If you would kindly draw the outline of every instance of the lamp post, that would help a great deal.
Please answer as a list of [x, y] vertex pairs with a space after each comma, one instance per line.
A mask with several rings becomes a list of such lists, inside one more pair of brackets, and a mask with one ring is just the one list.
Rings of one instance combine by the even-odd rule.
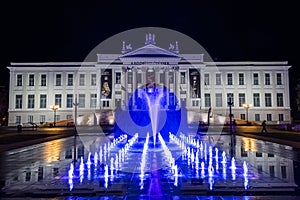
[[249, 108], [253, 107], [253, 105], [251, 104], [243, 104], [243, 106], [246, 110], [246, 120], [247, 126], [249, 123], [248, 118], [248, 114], [249, 110], [248, 112]]
[[232, 97], [230, 97], [228, 103], [227, 101], [229, 108], [229, 112], [230, 126], [230, 133], [232, 134], [233, 133], [232, 126], [232, 115], [233, 117], [232, 112], [232, 107], [234, 103], [233, 104]]
[[54, 105], [52, 106], [51, 107], [51, 108], [54, 112], [54, 121], [53, 124], [55, 128], [56, 122], [56, 110], [58, 110], [59, 106], [60, 105]]

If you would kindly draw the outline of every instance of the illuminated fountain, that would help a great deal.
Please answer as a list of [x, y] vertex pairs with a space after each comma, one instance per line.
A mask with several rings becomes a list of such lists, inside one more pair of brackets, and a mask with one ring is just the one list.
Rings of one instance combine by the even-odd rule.
[[163, 91], [160, 90], [162, 89], [156, 88], [149, 88], [147, 92], [146, 92], [143, 90], [141, 90], [144, 98], [146, 101], [148, 107], [150, 120], [151, 122], [152, 134], [153, 138], [153, 142], [154, 148], [156, 145], [156, 135], [158, 131], [157, 129], [158, 121], [158, 113], [160, 109], [160, 103], [161, 99], [163, 96]]

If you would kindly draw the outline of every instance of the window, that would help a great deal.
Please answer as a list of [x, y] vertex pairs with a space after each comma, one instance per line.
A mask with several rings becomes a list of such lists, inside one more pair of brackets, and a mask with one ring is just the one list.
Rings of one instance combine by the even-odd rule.
[[160, 83], [164, 84], [162, 83], [164, 83], [165, 75], [164, 73], [160, 73]]
[[216, 107], [222, 107], [222, 93], [216, 93]]
[[97, 80], [96, 82], [97, 79], [96, 74], [91, 74], [91, 84], [92, 86], [96, 86]]
[[73, 74], [68, 74], [67, 83], [68, 86], [73, 86]]
[[40, 123], [45, 123], [45, 115], [40, 115]]
[[268, 157], [274, 157], [274, 154], [272, 154], [268, 153]]
[[121, 84], [121, 73], [120, 72], [116, 72], [115, 83], [117, 84]]
[[22, 95], [16, 95], [16, 101], [15, 108], [18, 109], [22, 109]]
[[56, 74], [56, 86], [61, 86], [61, 74]]
[[66, 107], [68, 108], [72, 108], [73, 106], [73, 94], [67, 94], [67, 103]]
[[21, 122], [21, 116], [16, 116], [16, 124], [20, 124]]
[[197, 100], [192, 100], [192, 106], [194, 107], [198, 107], [199, 105], [199, 101]]
[[267, 121], [272, 121], [272, 114], [267, 114]]
[[216, 85], [221, 85], [221, 74], [216, 74]]
[[31, 123], [33, 122], [33, 116], [32, 115], [28, 115], [28, 122]]
[[287, 178], [287, 173], [286, 166], [281, 166], [281, 172], [282, 178], [285, 178], [283, 179]]
[[254, 105], [252, 106], [256, 107], [260, 107], [260, 97], [259, 93], [253, 93], [253, 99]]
[[61, 108], [62, 96], [61, 94], [55, 94], [55, 105], [59, 105], [60, 109]]
[[97, 104], [97, 94], [91, 94], [90, 97], [90, 107], [92, 108], [96, 108]]
[[239, 93], [239, 107], [240, 107], [244, 106], [242, 105], [245, 104], [245, 93]]
[[271, 74], [267, 73], [265, 75], [265, 85], [270, 85], [270, 75]]
[[34, 74], [30, 74], [29, 77], [29, 86], [34, 86]]
[[209, 85], [209, 74], [204, 74], [204, 85]]
[[169, 72], [169, 83], [171, 84], [175, 83], [174, 82], [173, 72]]
[[180, 75], [180, 82], [181, 84], [185, 84], [185, 72], [181, 72]]
[[137, 83], [142, 83], [142, 74], [141, 73], [137, 73]]
[[79, 94], [79, 102], [78, 107], [80, 108], [84, 108], [85, 106], [85, 94]]
[[272, 106], [271, 93], [265, 93], [265, 106], [267, 107], [271, 107]]
[[68, 119], [72, 119], [72, 115], [66, 115], [67, 120]]
[[283, 107], [283, 93], [277, 93], [277, 107]]
[[284, 121], [284, 115], [282, 114], [278, 114], [279, 121], [282, 121], [280, 122]]
[[44, 180], [43, 179], [43, 167], [40, 166], [38, 169], [38, 181]]
[[25, 177], [25, 181], [28, 182], [30, 181], [31, 177], [31, 172], [26, 172]]
[[28, 95], [28, 108], [34, 108], [34, 95]]
[[205, 107], [211, 107], [211, 103], [210, 94], [206, 94], [208, 93], [204, 94], [205, 98]]
[[244, 74], [240, 73], [239, 74], [239, 85], [244, 85]]
[[60, 115], [55, 115], [55, 117], [56, 121], [60, 121]]
[[41, 94], [40, 97], [40, 108], [46, 108], [46, 104], [47, 96], [46, 94]]
[[84, 86], [85, 84], [85, 74], [80, 74], [79, 77], [79, 86]]
[[103, 101], [102, 102], [102, 107], [105, 107], [103, 108], [108, 107], [109, 107], [109, 101], [105, 100]]
[[245, 120], [245, 114], [241, 114], [240, 117], [241, 120]]
[[277, 73], [276, 75], [277, 79], [277, 85], [282, 85], [282, 77], [281, 73]]
[[132, 72], [129, 71], [128, 74], [128, 78], [127, 82], [128, 84], [132, 84], [132, 80], [133, 76], [132, 78]]
[[46, 86], [46, 74], [42, 74], [41, 77], [41, 86]]
[[262, 157], [262, 153], [260, 152], [256, 152], [256, 157]]
[[232, 107], [234, 104], [234, 94], [232, 93], [227, 93], [227, 103], [230, 102], [232, 102]]
[[260, 121], [260, 114], [255, 114], [255, 121]]
[[227, 85], [233, 85], [233, 78], [231, 73], [227, 74]]
[[259, 80], [258, 73], [254, 73], [253, 76], [253, 84], [255, 85], [259, 85]]
[[22, 76], [23, 78], [22, 74], [18, 74], [17, 77], [17, 86], [22, 86]]

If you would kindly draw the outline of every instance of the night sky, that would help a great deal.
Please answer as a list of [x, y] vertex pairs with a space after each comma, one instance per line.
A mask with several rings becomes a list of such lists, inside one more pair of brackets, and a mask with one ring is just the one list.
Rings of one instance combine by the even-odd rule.
[[291, 83], [299, 76], [299, 62], [296, 56], [300, 33], [297, 29], [299, 22], [298, 10], [295, 1], [288, 0], [282, 1], [214, 1], [210, 0], [206, 1], [190, 1], [186, 0], [179, 3], [172, 1], [168, 3], [161, 3], [164, 1], [122, 1], [118, 2], [114, 1], [63, 1], [59, 2], [49, 1], [23, 1], [12, 0], [0, 3], [1, 49], [0, 65], [1, 71], [0, 85], [8, 85], [8, 71], [6, 67], [11, 62], [68, 61], [82, 61], [93, 48], [104, 40], [120, 32], [134, 28], [151, 26], [169, 28], [183, 33], [194, 39], [204, 47], [216, 61], [287, 61], [293, 66], [291, 70]]

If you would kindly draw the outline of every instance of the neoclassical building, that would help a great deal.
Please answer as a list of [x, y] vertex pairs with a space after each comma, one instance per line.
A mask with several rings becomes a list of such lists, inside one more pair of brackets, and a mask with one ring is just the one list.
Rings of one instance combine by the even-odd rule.
[[[179, 46], [177, 42], [168, 49], [161, 48], [155, 43], [155, 34], [147, 34], [145, 45], [133, 50], [129, 44], [120, 44], [121, 54], [97, 54], [96, 62], [54, 62], [32, 63], [12, 63], [7, 67], [10, 71], [9, 106], [9, 125], [16, 125], [20, 123], [33, 122], [38, 124], [48, 122], [53, 122], [55, 113], [56, 121], [74, 118], [75, 114], [79, 116], [87, 116], [96, 113], [97, 119], [105, 111], [113, 111], [118, 107], [125, 109], [145, 109], [140, 102], [144, 92], [156, 94], [157, 90], [165, 91], [159, 105], [161, 109], [179, 109], [183, 106], [187, 108], [188, 122], [203, 120], [204, 122], [209, 109], [214, 117], [220, 116], [228, 117], [228, 101], [233, 101], [232, 110], [234, 118], [260, 122], [266, 119], [269, 124], [286, 123], [291, 121], [290, 111], [288, 63], [284, 61], [276, 62], [206, 62], [203, 54], [188, 54], [180, 53]], [[50, 108], [54, 105], [60, 106], [55, 112]], [[245, 104], [250, 105], [248, 110], [244, 109]]]

